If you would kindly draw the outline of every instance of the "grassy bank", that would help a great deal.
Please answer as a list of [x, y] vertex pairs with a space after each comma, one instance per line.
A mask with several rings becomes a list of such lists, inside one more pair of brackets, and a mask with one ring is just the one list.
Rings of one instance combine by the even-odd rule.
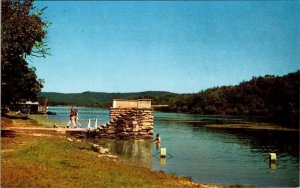
[[1, 187], [166, 187], [170, 186], [179, 187], [193, 187], [194, 185], [185, 179], [156, 172], [152, 172], [147, 169], [130, 166], [103, 158], [98, 158], [96, 153], [92, 151], [83, 143], [71, 142], [63, 138], [55, 137], [41, 137], [22, 135], [14, 138], [2, 138], [2, 159], [1, 163], [2, 177]]
[[1, 126], [2, 130], [3, 128], [15, 126], [16, 127], [40, 127], [51, 128], [55, 126], [53, 125], [61, 125], [61, 123], [60, 122], [47, 119], [47, 115], [38, 115], [32, 114], [28, 115], [22, 114], [18, 114], [14, 112], [10, 112], [10, 113], [5, 114], [5, 117], [1, 117]]
[[61, 126], [61, 122], [56, 121], [47, 119], [47, 115], [29, 115], [29, 117], [33, 123], [49, 128], [55, 127], [54, 126], [54, 125], [59, 126]]
[[[20, 132], [16, 129], [16, 134], [11, 137], [1, 137], [2, 150], [1, 151], [1, 187], [217, 187], [219, 186], [201, 185], [191, 182], [188, 178], [165, 174], [160, 172], [154, 172], [145, 168], [131, 166], [120, 162], [97, 156], [99, 154], [91, 150], [89, 144], [85, 142], [70, 141], [66, 137], [44, 132], [38, 133]], [[13, 127], [17, 123], [21, 125], [31, 126], [37, 126], [36, 120], [10, 120], [2, 117], [1, 124], [7, 124], [3, 127]]]

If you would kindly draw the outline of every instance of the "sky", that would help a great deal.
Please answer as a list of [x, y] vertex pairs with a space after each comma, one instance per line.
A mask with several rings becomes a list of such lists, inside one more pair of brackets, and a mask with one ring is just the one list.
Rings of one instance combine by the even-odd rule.
[[52, 23], [48, 30], [47, 41], [51, 55], [46, 58], [32, 60], [31, 65], [36, 67], [38, 77], [45, 80], [43, 91], [48, 92], [77, 93], [86, 91], [109, 92], [166, 91], [180, 93], [195, 93], [211, 87], [227, 85], [236, 85], [243, 81], [250, 80], [253, 76], [276, 75], [281, 76], [300, 69], [300, 1], [186, 1], [120, 1], [116, 2], [100, 1], [37, 1], [35, 5], [39, 8], [47, 7], [43, 16], [44, 20]]

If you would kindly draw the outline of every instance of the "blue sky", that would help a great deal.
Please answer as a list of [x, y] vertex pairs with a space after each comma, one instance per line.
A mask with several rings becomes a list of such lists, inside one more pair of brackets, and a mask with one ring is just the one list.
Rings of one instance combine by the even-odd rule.
[[271, 1], [267, 2], [263, 1], [250, 2], [246, 1], [177, 1], [173, 2], [167, 1], [160, 2], [156, 1], [123, 1], [115, 2], [93, 1], [37, 1], [36, 7], [47, 7], [43, 18], [53, 23], [48, 30], [47, 40], [51, 55], [44, 59], [34, 59], [31, 64], [37, 68], [38, 77], [45, 80], [43, 91], [70, 93], [89, 91], [116, 92], [131, 92], [155, 90], [182, 93], [194, 93], [214, 86], [235, 85], [244, 80], [248, 80], [255, 76], [270, 74], [275, 75], [283, 75], [300, 69], [300, 3], [296, 1]]

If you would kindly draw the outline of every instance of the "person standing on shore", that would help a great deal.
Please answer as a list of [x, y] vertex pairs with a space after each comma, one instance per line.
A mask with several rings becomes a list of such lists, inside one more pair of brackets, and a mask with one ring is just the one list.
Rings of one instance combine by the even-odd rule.
[[73, 127], [72, 125], [71, 128], [76, 128], [76, 123], [75, 119], [76, 119], [74, 106], [72, 106], [70, 111], [70, 115], [68, 116], [70, 116], [70, 120], [67, 125], [68, 128], [71, 123], [72, 123]]
[[78, 121], [79, 119], [78, 113], [78, 109], [74, 109], [75, 122], [76, 128], [78, 124], [80, 129], [81, 125]]

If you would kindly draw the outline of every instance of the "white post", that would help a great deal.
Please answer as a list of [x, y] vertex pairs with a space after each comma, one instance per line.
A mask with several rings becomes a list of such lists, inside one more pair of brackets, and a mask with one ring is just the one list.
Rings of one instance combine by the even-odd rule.
[[277, 157], [276, 158], [276, 153], [269, 153], [269, 159], [270, 163], [276, 163]]
[[167, 157], [165, 156], [167, 155], [166, 148], [161, 148], [160, 153], [161, 158]]
[[91, 127], [90, 117], [88, 120], [88, 127], [86, 128], [90, 129]]
[[95, 129], [97, 129], [97, 117], [94, 124]]
[[271, 170], [276, 170], [276, 162], [277, 158], [276, 153], [269, 153], [269, 166]]

